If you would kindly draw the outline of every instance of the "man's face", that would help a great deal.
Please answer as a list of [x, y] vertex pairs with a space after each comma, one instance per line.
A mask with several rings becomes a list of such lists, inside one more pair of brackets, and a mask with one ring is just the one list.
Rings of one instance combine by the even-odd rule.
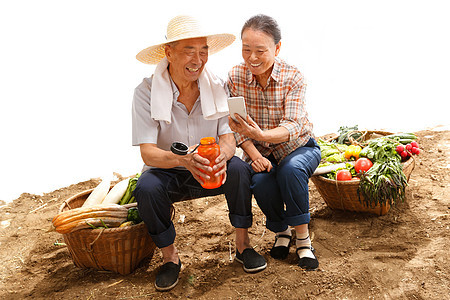
[[170, 64], [169, 67], [170, 74], [175, 81], [196, 81], [199, 77], [208, 59], [208, 49], [206, 36], [202, 38], [196, 38], [181, 40], [165, 48], [167, 58]]

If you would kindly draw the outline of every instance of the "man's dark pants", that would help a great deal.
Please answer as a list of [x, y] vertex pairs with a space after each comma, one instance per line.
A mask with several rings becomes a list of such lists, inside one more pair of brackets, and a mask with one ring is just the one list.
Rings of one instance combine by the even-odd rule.
[[251, 183], [251, 167], [239, 158], [234, 155], [227, 163], [227, 178], [225, 183], [220, 187], [216, 189], [205, 189], [195, 180], [190, 172], [186, 170], [153, 168], [146, 171], [141, 175], [137, 183], [134, 195], [137, 201], [139, 213], [147, 227], [152, 238], [157, 247], [162, 248], [173, 244], [176, 235], [174, 225], [171, 219], [171, 208], [173, 203], [185, 200], [217, 195], [224, 194], [228, 204], [230, 222], [236, 228], [250, 228], [252, 224], [251, 202], [252, 196], [250, 187]]

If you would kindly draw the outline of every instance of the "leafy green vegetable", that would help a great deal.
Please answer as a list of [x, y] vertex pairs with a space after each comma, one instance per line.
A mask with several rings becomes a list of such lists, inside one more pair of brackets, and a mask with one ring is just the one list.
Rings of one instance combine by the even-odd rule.
[[[344, 154], [349, 145], [334, 143], [336, 142], [326, 142], [320, 139], [318, 143], [321, 149], [321, 163], [319, 167], [330, 165], [336, 163], [342, 163], [346, 161]], [[322, 175], [327, 178], [334, 179], [336, 175], [336, 171]], [[353, 166], [350, 164], [351, 168]], [[353, 171], [354, 173], [354, 168]]]
[[325, 160], [329, 162], [338, 163], [344, 162], [346, 160], [343, 153], [337, 153], [339, 154], [334, 154], [330, 156], [326, 157], [326, 159]]
[[330, 156], [337, 154], [344, 153], [348, 146], [343, 144], [339, 144], [332, 142], [326, 142], [322, 140], [319, 140], [318, 143], [321, 149], [321, 159], [325, 159]]
[[382, 137], [373, 140], [361, 151], [360, 156], [369, 158], [375, 163], [367, 172], [361, 175], [361, 179], [358, 191], [358, 195], [363, 195], [365, 199], [366, 204], [371, 205], [383, 204], [387, 202], [392, 205], [398, 200], [404, 201], [405, 191], [407, 185], [407, 180], [404, 174], [400, 156], [395, 149], [399, 143], [396, 139]]
[[132, 194], [136, 186], [136, 184], [141, 174], [142, 173], [138, 173], [135, 177], [129, 179], [129, 181], [127, 189], [125, 193], [119, 203], [121, 205], [122, 205], [135, 202], [135, 199], [133, 195]]
[[323, 151], [321, 147], [321, 157], [322, 159], [326, 159], [328, 157], [333, 155], [338, 154], [340, 153], [338, 149], [334, 147], [325, 147], [324, 146]]
[[365, 173], [361, 174], [361, 179], [358, 191], [358, 195], [362, 194], [364, 197], [367, 204], [373, 206], [371, 205], [383, 204], [387, 202], [391, 205], [396, 203], [399, 200], [403, 201], [405, 197], [405, 190], [407, 185], [407, 179], [403, 172], [400, 160], [392, 159], [381, 162], [377, 162]]
[[387, 160], [394, 159], [400, 159], [400, 154], [399, 156], [396, 150], [395, 150], [398, 143], [397, 141], [386, 138], [378, 138], [370, 141], [368, 145], [359, 153], [360, 157], [366, 157], [373, 161], [378, 162], [383, 162]]

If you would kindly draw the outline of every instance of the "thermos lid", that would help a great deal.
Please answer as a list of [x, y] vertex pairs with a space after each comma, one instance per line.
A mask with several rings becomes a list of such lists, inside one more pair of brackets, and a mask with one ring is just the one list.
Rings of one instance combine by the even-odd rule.
[[173, 142], [171, 146], [171, 150], [174, 154], [181, 155], [186, 155], [188, 152], [188, 146], [185, 144], [181, 142]]

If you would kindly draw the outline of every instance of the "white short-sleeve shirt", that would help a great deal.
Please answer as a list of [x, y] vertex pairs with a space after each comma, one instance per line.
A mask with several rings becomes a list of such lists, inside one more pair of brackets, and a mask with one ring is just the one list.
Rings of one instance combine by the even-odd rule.
[[[219, 136], [224, 134], [233, 133], [228, 124], [228, 117], [223, 117], [216, 120], [205, 120], [201, 108], [201, 94], [195, 103], [190, 113], [183, 104], [177, 101], [179, 94], [178, 88], [171, 79], [173, 98], [171, 113], [171, 123], [169, 124], [164, 121], [157, 121], [151, 118], [151, 86], [152, 78], [144, 78], [143, 82], [136, 87], [132, 105], [132, 145], [137, 146], [141, 144], [148, 143], [156, 144], [158, 148], [169, 151], [172, 143], [176, 141], [184, 143], [189, 146], [199, 144], [202, 137], [213, 137], [218, 141]], [[152, 166], [144, 166], [144, 170], [148, 168]], [[226, 88], [223, 82], [224, 90]]]

